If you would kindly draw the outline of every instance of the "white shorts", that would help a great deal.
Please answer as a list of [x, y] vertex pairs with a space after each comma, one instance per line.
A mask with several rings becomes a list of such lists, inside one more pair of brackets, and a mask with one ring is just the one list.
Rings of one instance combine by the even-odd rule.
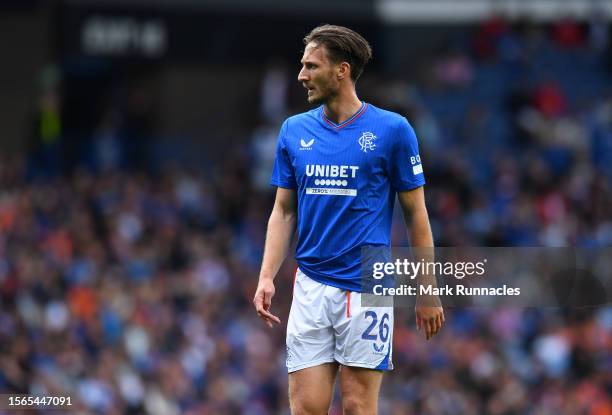
[[382, 370], [392, 370], [393, 307], [361, 307], [361, 294], [344, 290], [317, 282], [308, 277], [298, 269], [295, 278], [292, 304], [288, 321], [286, 342], [287, 350], [287, 363], [288, 373], [329, 362], [337, 362], [343, 365]]

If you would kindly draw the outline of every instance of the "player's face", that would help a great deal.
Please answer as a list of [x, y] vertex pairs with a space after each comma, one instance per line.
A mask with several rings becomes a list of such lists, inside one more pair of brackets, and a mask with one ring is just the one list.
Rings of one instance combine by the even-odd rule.
[[325, 46], [320, 46], [311, 42], [306, 46], [302, 60], [302, 68], [298, 75], [298, 79], [308, 91], [308, 102], [312, 104], [325, 103], [331, 99], [337, 94], [338, 86], [338, 81], [336, 75], [337, 65], [333, 63], [329, 60]]

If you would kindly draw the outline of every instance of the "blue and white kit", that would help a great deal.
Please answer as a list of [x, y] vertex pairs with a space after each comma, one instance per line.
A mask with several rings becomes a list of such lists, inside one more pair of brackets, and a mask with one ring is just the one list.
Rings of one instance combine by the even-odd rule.
[[325, 116], [323, 106], [289, 118], [281, 125], [271, 185], [295, 190], [297, 194], [297, 225], [298, 241], [296, 252], [298, 266], [287, 334], [287, 365], [289, 372], [333, 361], [346, 365], [379, 369], [391, 369], [393, 307], [361, 307], [361, 248], [371, 246], [389, 246], [392, 215], [396, 192], [415, 189], [425, 184], [416, 136], [408, 121], [400, 115], [363, 103], [359, 111], [343, 123], [335, 124]]

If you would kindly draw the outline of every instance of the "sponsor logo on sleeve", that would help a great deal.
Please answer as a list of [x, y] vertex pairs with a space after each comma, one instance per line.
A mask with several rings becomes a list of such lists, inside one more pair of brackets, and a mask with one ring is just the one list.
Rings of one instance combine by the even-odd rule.
[[423, 174], [423, 170], [421, 162], [420, 155], [417, 154], [416, 156], [411, 156], [410, 159], [412, 167], [413, 173], [413, 175]]

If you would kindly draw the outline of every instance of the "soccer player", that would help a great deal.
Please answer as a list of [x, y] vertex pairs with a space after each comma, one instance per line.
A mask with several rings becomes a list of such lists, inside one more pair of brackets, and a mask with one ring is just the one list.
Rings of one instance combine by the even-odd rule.
[[[288, 252], [296, 227], [298, 234], [296, 257], [298, 264], [294, 282], [294, 290], [286, 337], [290, 407], [293, 415], [323, 415], [328, 413], [336, 376], [339, 372], [344, 414], [375, 414], [383, 371], [392, 369], [393, 307], [361, 307], [361, 248], [369, 246], [389, 246], [393, 206], [396, 193], [409, 227], [412, 246], [434, 247], [423, 192], [424, 178], [414, 131], [404, 117], [360, 101], [354, 87], [371, 55], [371, 47], [362, 36], [343, 26], [323, 25], [312, 30], [304, 39], [305, 47], [298, 79], [307, 90], [308, 103], [322, 105], [312, 110], [289, 118], [283, 123], [279, 135], [271, 184], [277, 187], [276, 199], [269, 220], [260, 276], [253, 302], [259, 316], [271, 327], [281, 321], [270, 309], [275, 290], [273, 281]], [[445, 320], [442, 307], [420, 306], [416, 303], [417, 328], [425, 330], [427, 340], [439, 331]]]

